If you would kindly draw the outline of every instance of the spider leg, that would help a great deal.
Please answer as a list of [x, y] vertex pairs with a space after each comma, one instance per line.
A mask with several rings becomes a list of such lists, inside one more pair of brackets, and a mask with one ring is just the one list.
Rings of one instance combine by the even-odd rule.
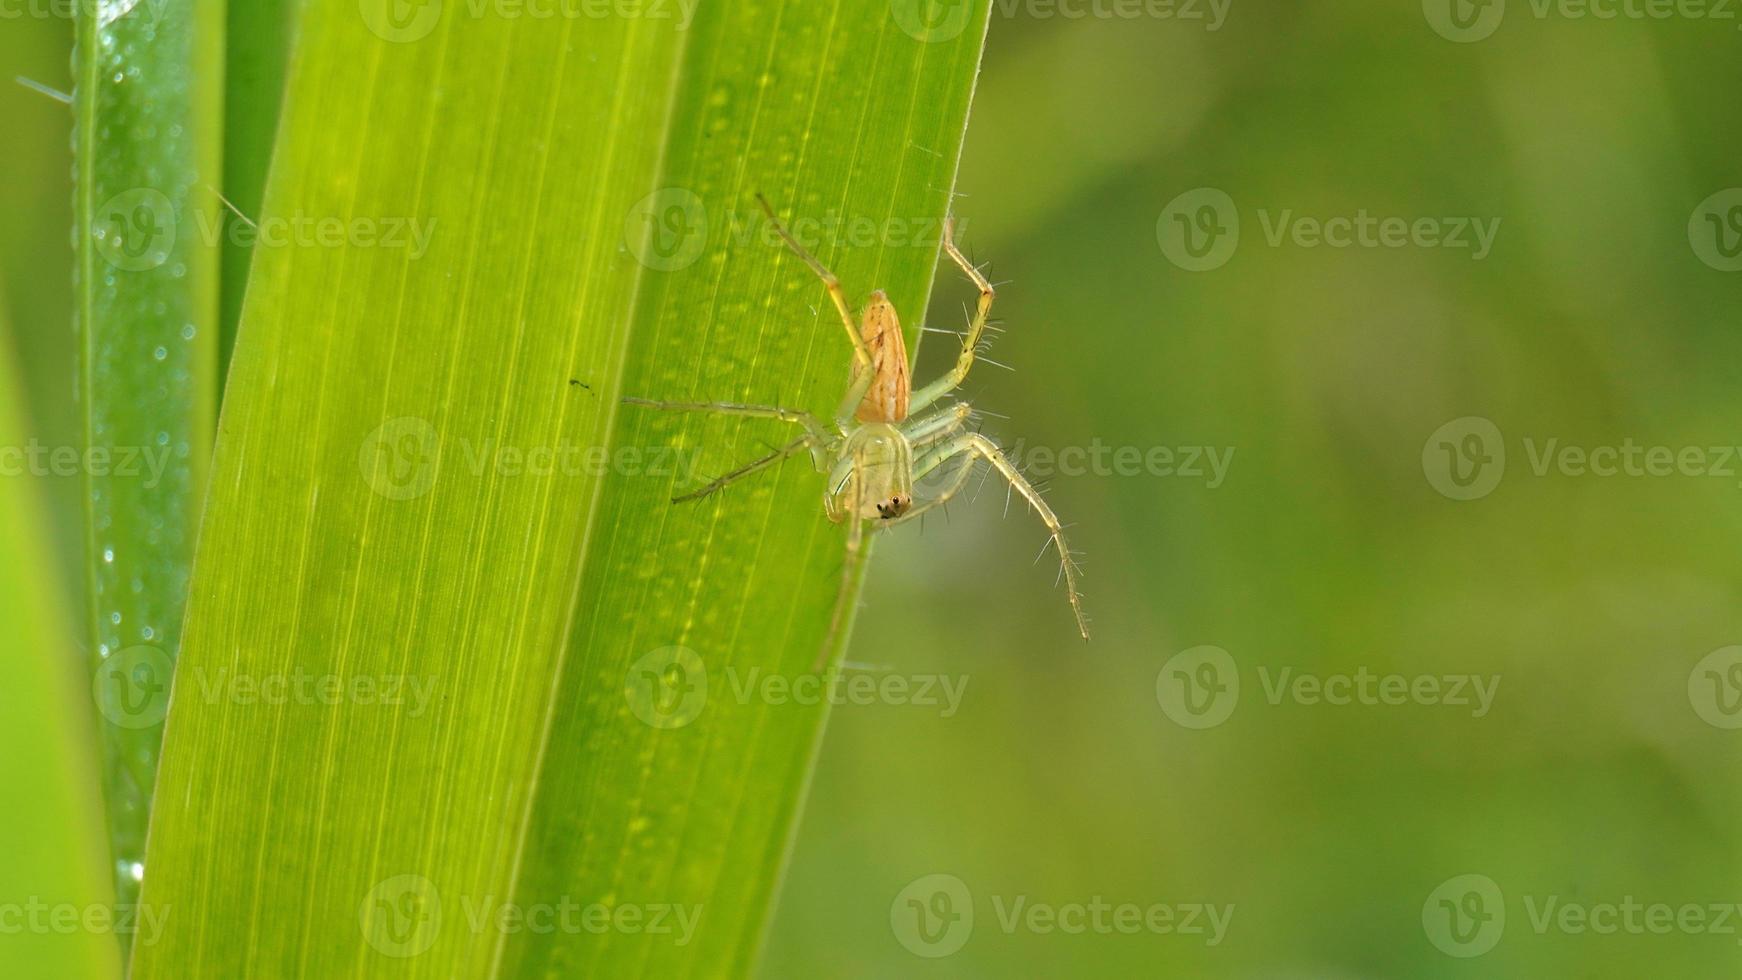
[[844, 291], [838, 279], [820, 261], [801, 245], [779, 220], [772, 206], [762, 194], [758, 193], [756, 198], [776, 231], [790, 249], [809, 266], [824, 284], [853, 346], [855, 367], [860, 378], [849, 392], [837, 417], [844, 420], [851, 418], [868, 390], [874, 375], [872, 356], [848, 306]]
[[820, 421], [809, 412], [773, 406], [764, 406], [725, 402], [674, 402], [631, 397], [623, 397], [622, 402], [662, 410], [706, 413], [742, 417], [767, 418], [800, 425], [806, 430], [807, 438], [813, 442], [815, 448], [828, 444], [829, 435]]
[[[1079, 570], [1066, 543], [1063, 526], [1052, 509], [1038, 492], [990, 439], [976, 432], [959, 436], [926, 453], [915, 465], [916, 478], [950, 459], [965, 455], [988, 462], [1037, 513], [1048, 530], [1052, 545], [1059, 554], [1068, 597], [1081, 635], [1087, 641], [1089, 633], [1079, 585]], [[965, 464], [956, 475], [954, 482], [938, 497], [885, 524], [890, 526], [911, 520], [928, 509], [942, 504], [963, 488], [973, 467]]]
[[954, 242], [954, 218], [945, 221], [943, 248], [947, 254], [979, 289], [979, 297], [975, 314], [963, 339], [963, 346], [956, 363], [947, 374], [913, 393], [910, 402], [909, 412], [918, 412], [944, 395], [958, 387], [967, 376], [976, 356], [978, 347], [989, 322], [990, 312], [996, 295], [993, 287], [983, 274], [966, 259]]
[[[972, 407], [967, 402], [961, 402], [924, 417], [909, 417], [901, 426], [902, 433], [916, 451], [929, 449], [947, 438], [960, 434], [974, 414]], [[915, 477], [926, 475], [918, 469], [924, 457], [923, 454], [915, 458]]]
[[[966, 486], [974, 470], [974, 459], [970, 458], [967, 463], [961, 465], [951, 477], [951, 482], [933, 498], [917, 504], [899, 517], [883, 522], [879, 528], [890, 528], [918, 519], [928, 511], [946, 505]], [[936, 453], [936, 459], [930, 458], [935, 454], [929, 453], [922, 457], [916, 464], [914, 477], [916, 481], [933, 471], [950, 459], [966, 455], [961, 450], [951, 453]]]
[[827, 633], [813, 665], [813, 672], [821, 672], [831, 658], [844, 649], [852, 625], [855, 587], [858, 583], [869, 551], [869, 545], [865, 533], [865, 520], [859, 516], [862, 503], [859, 480], [852, 480], [852, 494], [847, 519], [847, 539], [840, 584]]
[[698, 489], [671, 499], [673, 503], [688, 502], [706, 497], [730, 484], [782, 462], [802, 451], [813, 448], [812, 437], [805, 435], [765, 456], [761, 457], [718, 478]]

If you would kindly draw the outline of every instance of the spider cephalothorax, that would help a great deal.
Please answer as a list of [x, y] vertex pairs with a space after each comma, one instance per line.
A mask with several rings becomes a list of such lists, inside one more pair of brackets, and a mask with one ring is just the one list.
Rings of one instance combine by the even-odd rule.
[[[945, 222], [944, 250], [979, 289], [979, 300], [955, 364], [944, 376], [916, 391], [911, 390], [907, 353], [897, 312], [883, 290], [873, 292], [856, 324], [838, 280], [787, 231], [765, 198], [757, 198], [783, 240], [822, 280], [854, 347], [848, 389], [830, 428], [809, 412], [778, 407], [725, 403], [687, 403], [628, 398], [628, 402], [658, 408], [777, 419], [800, 426], [805, 433], [782, 448], [675, 500], [694, 500], [805, 451], [830, 479], [823, 495], [828, 519], [846, 524], [848, 557], [823, 656], [836, 647], [864, 544], [865, 526], [891, 527], [919, 517], [953, 498], [964, 488], [978, 461], [985, 462], [1038, 512], [1059, 555], [1068, 597], [1084, 640], [1089, 636], [1078, 587], [1078, 571], [1057, 517], [1037, 491], [988, 437], [967, 428], [973, 412], [964, 401], [936, 408], [938, 400], [958, 389], [978, 353], [996, 291], [954, 244], [954, 219]], [[913, 483], [954, 461], [961, 461], [936, 497], [915, 504]]]

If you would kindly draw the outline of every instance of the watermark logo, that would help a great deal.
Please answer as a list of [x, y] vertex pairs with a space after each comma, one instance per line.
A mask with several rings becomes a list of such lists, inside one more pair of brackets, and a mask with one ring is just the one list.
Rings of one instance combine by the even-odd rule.
[[655, 937], [682, 948], [694, 937], [704, 907], [698, 903], [594, 901], [585, 903], [565, 894], [550, 902], [528, 903], [506, 902], [497, 897], [462, 894], [445, 905], [433, 882], [420, 874], [403, 874], [382, 881], [369, 891], [359, 908], [359, 923], [366, 941], [378, 952], [397, 959], [413, 958], [430, 950], [444, 928], [472, 935], [603, 935], [611, 933]]
[[958, 952], [970, 940], [974, 927], [974, 910], [972, 896], [966, 884], [958, 877], [948, 874], [932, 874], [915, 879], [898, 892], [891, 904], [889, 914], [891, 930], [900, 944], [915, 955], [926, 958], [943, 958]]
[[1504, 440], [1497, 426], [1489, 419], [1477, 416], [1467, 416], [1447, 422], [1432, 433], [1423, 445], [1421, 459], [1423, 472], [1430, 486], [1447, 498], [1460, 501], [1475, 500], [1489, 495], [1498, 485], [1505, 472], [1506, 456]]
[[[1235, 912], [1234, 904], [1111, 901], [1097, 893], [1084, 900], [1053, 901], [1037, 900], [1026, 894], [992, 894], [989, 901], [995, 917], [987, 922], [1008, 937], [1023, 932], [1037, 935], [1100, 936], [1149, 934], [1195, 938], [1212, 948], [1225, 940]], [[975, 929], [975, 900], [964, 881], [950, 874], [932, 874], [916, 879], [899, 891], [890, 905], [890, 926], [900, 945], [923, 958], [943, 958], [961, 950]]]
[[951, 40], [959, 36], [967, 26], [970, 10], [969, 0], [890, 0], [891, 15], [902, 31], [921, 43], [937, 43]]
[[1470, 43], [1482, 40], [1492, 35], [1499, 26], [1505, 14], [1505, 0], [1422, 0], [1422, 11], [1430, 27], [1443, 38], [1458, 43]]
[[[1724, 937], [1734, 944], [1742, 917], [1742, 903], [1644, 901], [1629, 893], [1616, 899], [1594, 900], [1582, 896], [1569, 899], [1557, 893], [1526, 893], [1520, 896], [1525, 917], [1522, 921], [1532, 936], [1668, 936], [1672, 935]], [[1467, 959], [1485, 955], [1500, 942], [1508, 926], [1506, 899], [1493, 879], [1481, 874], [1465, 874], [1446, 880], [1429, 895], [1422, 908], [1423, 929], [1431, 944], [1448, 956]]]
[[360, 470], [367, 485], [378, 494], [395, 502], [420, 498], [433, 487], [439, 466], [439, 438], [434, 426], [424, 419], [415, 417], [401, 417], [388, 420], [374, 430], [363, 440], [358, 456]]
[[1498, 885], [1489, 877], [1479, 874], [1465, 874], [1448, 879], [1433, 890], [1422, 906], [1421, 919], [1424, 931], [1431, 944], [1447, 955], [1459, 958], [1473, 958], [1489, 952], [1501, 939], [1505, 929], [1506, 917], [1504, 898]]
[[442, 903], [434, 883], [421, 875], [403, 874], [383, 880], [368, 892], [359, 908], [360, 927], [367, 942], [380, 953], [395, 958], [411, 958], [430, 950], [438, 937], [442, 924]]
[[1162, 710], [1171, 720], [1185, 728], [1200, 730], [1219, 726], [1229, 718], [1237, 705], [1240, 697], [1240, 678], [1236, 663], [1228, 650], [1212, 645], [1199, 645], [1177, 653], [1164, 664], [1156, 678], [1156, 696]]
[[695, 721], [705, 707], [708, 699], [708, 679], [706, 666], [696, 652], [686, 647], [669, 646], [654, 650], [638, 658], [627, 670], [624, 685], [625, 697], [632, 712], [647, 725], [660, 729], [675, 729], [684, 727]]
[[1240, 216], [1232, 199], [1226, 192], [1210, 187], [1199, 187], [1176, 196], [1165, 206], [1157, 223], [1157, 236], [1161, 249], [1170, 262], [1182, 269], [1195, 272], [1212, 270], [1226, 264], [1235, 252], [1240, 240]]
[[[1589, 444], [1564, 442], [1558, 437], [1526, 436], [1521, 439], [1523, 459], [1529, 476], [1540, 478], [1557, 476], [1574, 479], [1661, 478], [1676, 477], [1742, 479], [1735, 463], [1742, 458], [1742, 445], [1679, 445], [1646, 443], [1629, 436], [1617, 442]], [[1508, 454], [1502, 433], [1490, 419], [1469, 415], [1441, 425], [1424, 443], [1421, 458], [1424, 475], [1434, 490], [1453, 500], [1467, 501], [1485, 497], [1495, 489], [1507, 470]]]
[[625, 242], [639, 263], [656, 271], [677, 271], [692, 265], [704, 252], [708, 240], [709, 214], [701, 197], [686, 188], [668, 187], [651, 193], [636, 203], [627, 214], [624, 226]]
[[32, 894], [26, 901], [0, 903], [0, 936], [30, 935], [47, 936], [67, 936], [79, 934], [108, 934], [133, 937], [132, 944], [136, 946], [153, 946], [159, 941], [170, 916], [171, 907], [129, 903], [110, 905], [99, 903], [81, 905], [49, 902]]
[[431, 34], [439, 22], [443, 12], [443, 0], [359, 0], [360, 13], [365, 23], [374, 34], [383, 40], [395, 43], [409, 43], [421, 40]]
[[[1382, 673], [1360, 666], [1353, 671], [1322, 674], [1259, 664], [1255, 671], [1264, 703], [1277, 707], [1287, 702], [1306, 707], [1352, 707], [1371, 708], [1417, 706], [1467, 709], [1474, 719], [1486, 717], [1494, 705], [1500, 684], [1500, 675]], [[1241, 671], [1233, 656], [1223, 648], [1205, 645], [1189, 648], [1168, 659], [1156, 676], [1156, 697], [1165, 715], [1182, 727], [1197, 730], [1213, 728], [1226, 722], [1240, 701], [1242, 688]]]
[[[1265, 245], [1271, 248], [1387, 250], [1409, 248], [1467, 251], [1473, 261], [1481, 261], [1491, 254], [1502, 219], [1460, 215], [1422, 216], [1382, 215], [1360, 207], [1352, 213], [1323, 216], [1297, 213], [1294, 208], [1255, 208], [1255, 212]], [[1167, 260], [1187, 271], [1200, 272], [1216, 269], [1227, 263], [1241, 243], [1241, 215], [1233, 199], [1218, 188], [1200, 187], [1175, 197], [1164, 207], [1157, 224], [1157, 239]]]
[[[1061, 447], [1028, 444], [1025, 440], [1019, 440], [1006, 449], [1004, 455], [1031, 480], [1042, 481], [1058, 475], [1073, 478], [1085, 476], [1127, 478], [1145, 476], [1202, 481], [1206, 489], [1215, 490], [1225, 484], [1237, 447], [1188, 445], [1168, 446], [1111, 445], [1096, 437], [1087, 445], [1069, 445]], [[940, 469], [930, 475], [938, 486], [946, 486], [951, 476]]]
[[41, 20], [54, 19], [71, 21], [76, 17], [91, 17], [102, 27], [106, 27], [124, 18], [143, 3], [150, 16], [150, 25], [155, 28], [161, 25], [170, 0], [0, 0], [0, 21], [27, 19]]
[[943, 719], [953, 718], [960, 709], [969, 680], [968, 675], [904, 674], [835, 668], [790, 675], [751, 666], [726, 665], [723, 682], [710, 691], [710, 675], [701, 657], [689, 648], [673, 646], [652, 651], [635, 660], [625, 675], [624, 693], [632, 712], [649, 726], [664, 729], [681, 728], [693, 723], [715, 696], [738, 705], [808, 708], [826, 703], [839, 706], [867, 706], [880, 705], [930, 709]]
[[1699, 661], [1690, 672], [1687, 683], [1688, 698], [1695, 713], [1708, 724], [1718, 728], [1732, 730], [1742, 728], [1742, 645], [1731, 645], [1714, 650]]
[[[1529, 0], [1525, 6], [1516, 8], [1522, 15], [1541, 21], [1555, 19], [1567, 21], [1654, 21], [1685, 20], [1729, 24], [1736, 19], [1731, 0]], [[1506, 13], [1506, 0], [1422, 0], [1424, 18], [1436, 33], [1452, 42], [1467, 43], [1485, 40], [1496, 31]]]
[[418, 718], [424, 715], [438, 691], [439, 683], [435, 676], [389, 674], [381, 675], [346, 675], [312, 672], [298, 665], [291, 670], [261, 674], [233, 671], [227, 667], [212, 671], [202, 669], [193, 671], [191, 679], [184, 676], [182, 691], [208, 704], [288, 706], [335, 706], [343, 704], [403, 709], [407, 718]]
[[299, 211], [287, 216], [262, 217], [257, 221], [245, 221], [197, 210], [194, 223], [198, 239], [209, 247], [226, 243], [245, 248], [379, 248], [405, 251], [413, 261], [420, 259], [428, 252], [438, 224], [436, 219], [360, 216], [344, 219], [333, 216], [313, 216]]
[[104, 202], [92, 216], [91, 233], [98, 252], [114, 267], [122, 271], [141, 272], [158, 268], [168, 260], [176, 244], [177, 226], [174, 204], [162, 193], [152, 188], [136, 188], [117, 195]]
[[169, 446], [112, 446], [98, 445], [76, 446], [48, 446], [33, 438], [23, 446], [0, 446], [0, 477], [69, 478], [83, 474], [101, 478], [143, 479], [141, 486], [148, 491], [160, 486], [173, 452]]
[[138, 645], [121, 649], [103, 659], [98, 665], [93, 677], [93, 696], [102, 716], [114, 725], [131, 729], [149, 728], [161, 724], [167, 714], [173, 677], [173, 662], [165, 651], [149, 645]]
[[1742, 270], [1742, 186], [1722, 190], [1706, 198], [1691, 213], [1688, 225], [1688, 238], [1695, 255], [1708, 266], [1719, 271], [1732, 272]]

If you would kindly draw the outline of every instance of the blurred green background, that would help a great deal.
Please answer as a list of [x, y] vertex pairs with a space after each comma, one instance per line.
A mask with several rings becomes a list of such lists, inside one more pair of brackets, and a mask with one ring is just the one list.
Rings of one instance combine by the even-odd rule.
[[[912, 704], [842, 705], [833, 716], [763, 964], [764, 976], [1721, 977], [1742, 975], [1742, 910], [1703, 926], [1597, 934], [1544, 909], [1742, 904], [1742, 736], [1734, 658], [1702, 659], [1742, 639], [1742, 460], [1712, 450], [1742, 443], [1738, 273], [1718, 270], [1742, 229], [1702, 242], [1703, 201], [1742, 182], [1741, 62], [1735, 17], [1601, 18], [1517, 3], [1465, 32], [1416, 2], [1304, 5], [1233, 2], [1216, 21], [1207, 2], [1163, 16], [1045, 17], [1049, 6], [997, 4], [960, 184], [965, 245], [992, 265], [1007, 333], [967, 387], [1007, 446], [1232, 449], [1226, 477], [1095, 472], [1054, 477], [1048, 491], [1085, 555], [1096, 642], [1078, 643], [1035, 522], [993, 488], [941, 520], [881, 539], [851, 659], [903, 676], [967, 678], [959, 712]], [[50, 445], [77, 444], [71, 395], [69, 111], [10, 83], [2, 88], [0, 287], [35, 437]], [[1490, 252], [1448, 246], [1338, 247], [1266, 235], [1285, 214], [1291, 220], [1358, 216], [1499, 221]], [[1049, 931], [1001, 920], [1017, 900], [1032, 905], [1234, 906], [1223, 936]], [[1270, 690], [1282, 675], [1499, 678], [1491, 710], [1433, 702], [1333, 705]], [[1163, 249], [1177, 196], [1202, 187], [1228, 195], [1240, 241], [1219, 267], [1188, 272]], [[1583, 476], [1531, 465], [1551, 439], [1560, 447], [1690, 446], [1716, 475]], [[1463, 449], [1466, 416], [1489, 420], [1507, 455], [1493, 491], [1469, 501], [1442, 494], [1423, 458]], [[69, 30], [64, 20], [0, 20], [0, 68], [66, 90]], [[1160, 696], [1201, 675], [1174, 655], [1207, 644], [1224, 650], [1217, 725]], [[77, 480], [43, 481], [67, 567], [75, 564]], [[969, 290], [948, 269], [930, 323], [955, 328]], [[947, 363], [949, 340], [932, 336], [921, 349], [922, 377]], [[974, 917], [964, 930], [962, 895], [937, 897], [934, 874], [958, 878]], [[1458, 918], [1505, 911], [1503, 932]], [[905, 927], [934, 914], [936, 945]]]

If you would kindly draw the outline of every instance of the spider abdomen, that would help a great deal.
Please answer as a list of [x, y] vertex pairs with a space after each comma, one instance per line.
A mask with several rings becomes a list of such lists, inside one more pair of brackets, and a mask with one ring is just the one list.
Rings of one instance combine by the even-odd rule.
[[[884, 292], [879, 290], [871, 293], [862, 316], [860, 332], [872, 359], [873, 379], [855, 415], [859, 421], [869, 423], [904, 421], [909, 416], [910, 382], [907, 353], [897, 311]], [[863, 369], [855, 367], [852, 379], [857, 382]]]

